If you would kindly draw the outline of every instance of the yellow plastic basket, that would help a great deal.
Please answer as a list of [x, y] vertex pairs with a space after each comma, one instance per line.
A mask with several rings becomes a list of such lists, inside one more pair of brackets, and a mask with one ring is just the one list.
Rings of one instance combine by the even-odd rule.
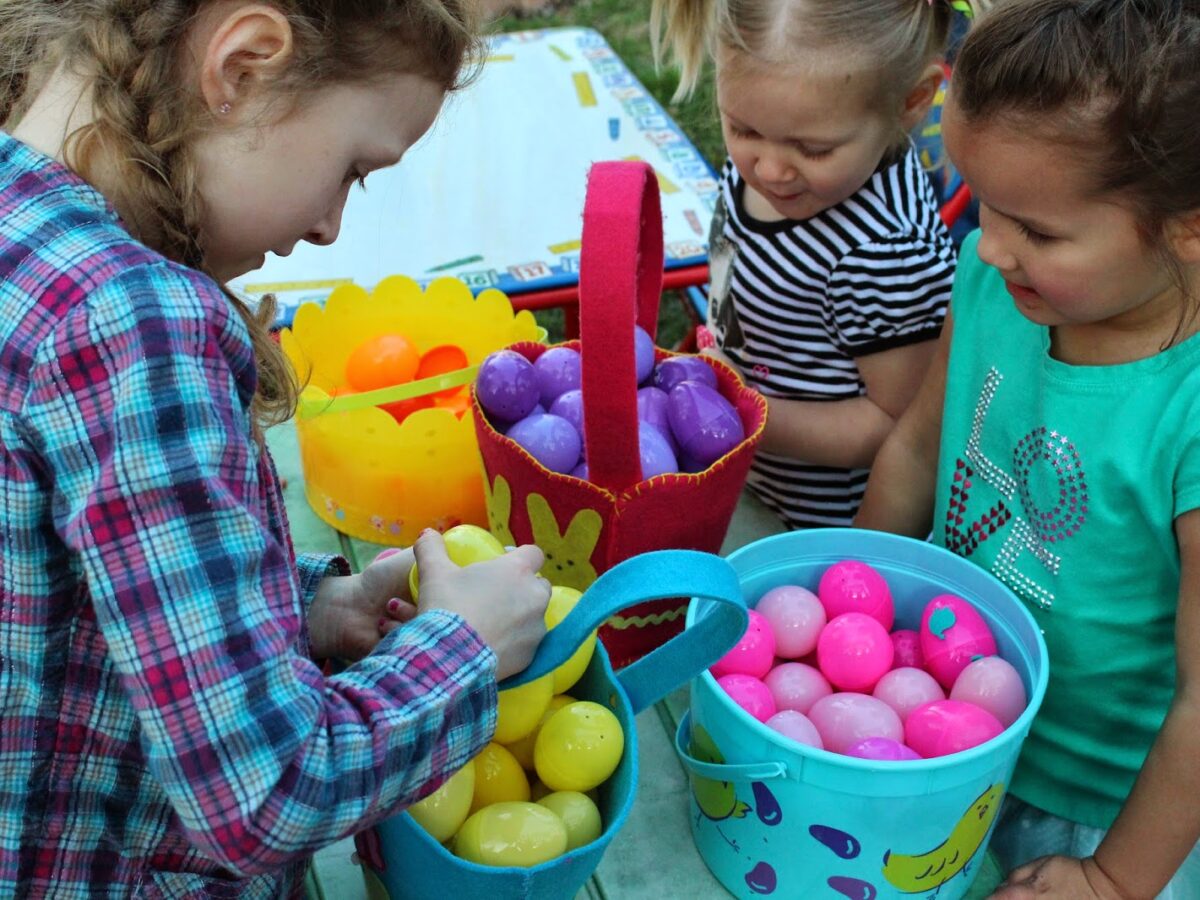
[[[379, 406], [471, 383], [485, 355], [517, 341], [545, 341], [546, 334], [527, 310], [515, 314], [507, 295], [491, 288], [474, 297], [462, 282], [453, 278], [436, 279], [423, 291], [413, 279], [395, 275], [379, 283], [371, 293], [356, 285], [340, 285], [323, 305], [308, 303], [298, 309], [291, 327], [280, 332], [281, 345], [303, 389], [296, 418], [307, 500], [319, 517], [344, 534], [378, 543], [408, 546], [426, 526], [444, 530], [464, 522], [487, 526], [481, 464], [472, 419], [445, 408], [419, 409], [399, 423]], [[437, 345], [455, 344], [465, 352], [467, 367], [451, 373], [378, 390], [340, 396], [348, 388], [344, 374], [349, 356], [360, 343], [379, 334], [402, 332], [422, 353]]]

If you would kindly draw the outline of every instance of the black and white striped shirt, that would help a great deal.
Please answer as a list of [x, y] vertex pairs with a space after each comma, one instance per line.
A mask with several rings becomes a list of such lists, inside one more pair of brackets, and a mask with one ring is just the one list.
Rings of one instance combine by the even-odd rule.
[[[770, 397], [833, 401], [865, 394], [856, 358], [937, 337], [948, 305], [955, 264], [955, 248], [940, 218], [934, 192], [912, 148], [896, 159], [882, 163], [868, 182], [848, 199], [805, 220], [760, 221], [748, 216], [743, 202], [745, 185], [730, 160], [722, 172], [722, 187], [710, 234], [710, 292], [709, 325], [722, 349], [742, 368], [748, 384]], [[792, 527], [849, 525], [862, 497], [868, 471], [808, 465], [789, 457], [759, 452], [748, 481], [750, 488]]]

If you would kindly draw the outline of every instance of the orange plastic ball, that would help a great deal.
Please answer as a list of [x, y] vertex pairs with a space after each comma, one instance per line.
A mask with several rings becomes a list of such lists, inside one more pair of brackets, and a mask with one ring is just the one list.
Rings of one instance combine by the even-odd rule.
[[351, 354], [346, 363], [346, 380], [358, 391], [368, 391], [405, 383], [413, 379], [420, 364], [420, 355], [414, 345], [402, 334], [388, 333], [374, 336], [360, 343]]

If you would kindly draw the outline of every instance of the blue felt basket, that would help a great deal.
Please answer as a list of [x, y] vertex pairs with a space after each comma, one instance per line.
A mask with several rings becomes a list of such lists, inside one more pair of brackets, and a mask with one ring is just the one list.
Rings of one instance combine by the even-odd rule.
[[484, 898], [491, 900], [570, 900], [596, 869], [608, 844], [625, 821], [633, 804], [638, 777], [638, 748], [635, 715], [708, 668], [739, 639], [749, 621], [741, 588], [731, 566], [719, 557], [698, 551], [670, 550], [643, 554], [626, 560], [599, 576], [568, 616], [545, 638], [529, 668], [500, 685], [503, 690], [542, 676], [567, 660], [587, 635], [617, 611], [647, 600], [684, 596], [704, 599], [706, 609], [687, 630], [616, 674], [599, 642], [585, 675], [571, 690], [571, 696], [600, 703], [614, 711], [625, 734], [625, 752], [614, 774], [599, 789], [599, 806], [605, 829], [598, 839], [544, 864], [526, 868], [483, 866], [455, 857], [405, 813], [378, 824], [374, 853], [360, 850], [372, 899]]
[[[728, 557], [751, 604], [773, 587], [794, 583], [815, 590], [822, 572], [833, 563], [850, 558], [871, 564], [887, 579], [895, 602], [896, 628], [917, 629], [924, 605], [938, 593], [955, 593], [971, 602], [991, 627], [1001, 656], [1014, 665], [1024, 681], [1029, 703], [1022, 715], [999, 736], [970, 750], [924, 761], [882, 762], [852, 758], [799, 744], [770, 729], [737, 706], [706, 671], [691, 683], [691, 708], [676, 732], [676, 749], [691, 777], [691, 826], [698, 851], [715, 876], [737, 897], [838, 898], [877, 900], [920, 897], [957, 900], [968, 891], [984, 860], [987, 844], [1024, 739], [1044, 696], [1048, 675], [1046, 646], [1031, 614], [1007, 587], [975, 564], [931, 544], [883, 533], [850, 529], [816, 529], [776, 535], [745, 546]], [[709, 603], [702, 601], [689, 607], [686, 633], [710, 614]]]

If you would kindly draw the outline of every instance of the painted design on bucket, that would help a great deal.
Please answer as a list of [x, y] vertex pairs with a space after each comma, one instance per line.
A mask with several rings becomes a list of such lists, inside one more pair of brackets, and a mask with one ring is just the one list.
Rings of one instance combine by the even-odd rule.
[[[752, 807], [737, 798], [732, 782], [720, 782], [692, 774], [691, 776], [692, 789], [698, 806], [703, 815], [714, 821], [732, 818], [744, 818]], [[725, 760], [712, 738], [702, 726], [693, 723], [689, 753], [697, 759], [714, 764], [724, 764]]]
[[826, 881], [829, 886], [840, 894], [852, 900], [874, 900], [877, 896], [877, 890], [873, 884], [854, 877], [842, 876], [832, 876]]
[[809, 832], [812, 837], [827, 847], [842, 859], [852, 859], [857, 857], [861, 851], [861, 844], [853, 835], [836, 828], [819, 824], [809, 826]]
[[752, 790], [755, 802], [755, 807], [759, 820], [764, 824], [771, 827], [779, 825], [783, 819], [782, 809], [776, 798], [764, 782], [752, 782]]
[[946, 839], [935, 848], [916, 855], [897, 854], [888, 849], [883, 856], [883, 875], [888, 882], [904, 893], [922, 893], [936, 890], [961, 872], [965, 873], [974, 856], [981, 848], [999, 809], [1004, 790], [1002, 782], [989, 787], [969, 806]]
[[773, 893], [777, 886], [777, 876], [773, 867], [768, 862], [760, 861], [743, 877], [748, 888], [755, 893], [764, 895]]

